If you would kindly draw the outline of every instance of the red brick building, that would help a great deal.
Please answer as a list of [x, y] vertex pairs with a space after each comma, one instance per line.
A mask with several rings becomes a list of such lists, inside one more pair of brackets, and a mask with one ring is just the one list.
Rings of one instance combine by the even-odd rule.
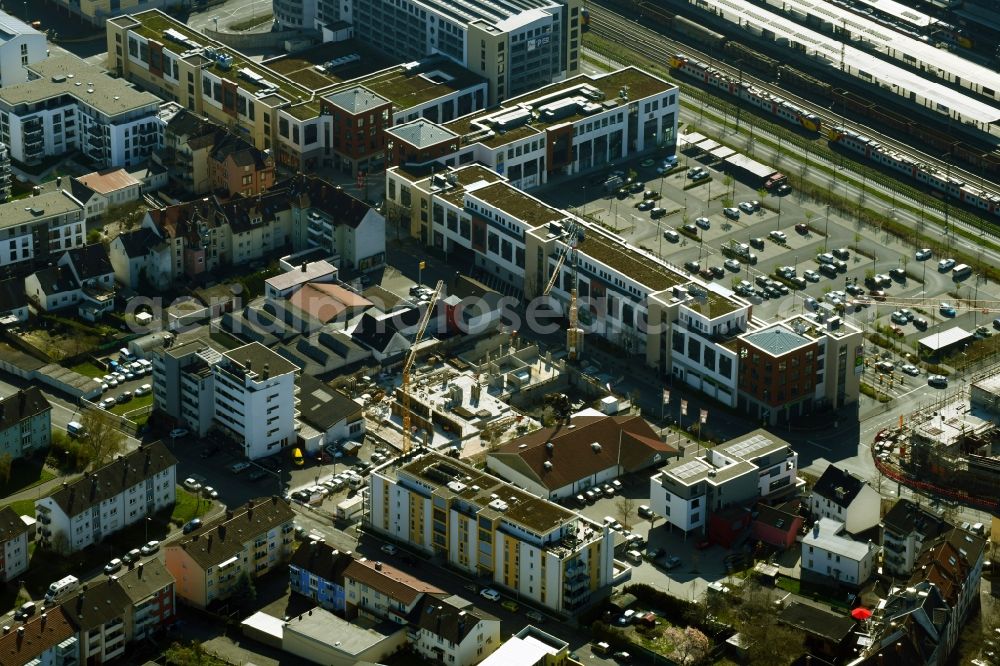
[[248, 197], [264, 194], [275, 182], [275, 162], [270, 152], [257, 149], [254, 145], [229, 131], [216, 133], [214, 146], [208, 157], [209, 178], [213, 190], [230, 196], [237, 195]]
[[361, 85], [328, 94], [321, 99], [321, 111], [331, 117], [333, 164], [346, 173], [356, 176], [360, 173], [371, 174], [385, 170], [386, 130], [392, 126], [392, 102]]
[[419, 119], [412, 122], [402, 124], [387, 130], [386, 159], [387, 167], [396, 166], [421, 166], [443, 159], [457, 151], [460, 143], [460, 137], [452, 131], [423, 119]]
[[816, 340], [797, 333], [783, 324], [776, 325], [740, 336], [738, 343], [739, 366], [738, 385], [741, 407], [765, 421], [771, 422], [806, 413], [811, 409], [817, 383], [817, 359], [818, 345]]

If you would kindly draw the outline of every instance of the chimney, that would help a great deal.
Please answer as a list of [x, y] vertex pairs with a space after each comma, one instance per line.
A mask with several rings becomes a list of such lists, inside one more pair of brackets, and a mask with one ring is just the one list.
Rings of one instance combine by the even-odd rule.
[[40, 616], [41, 628], [44, 629], [46, 623], [47, 617], [47, 613], [42, 613]]
[[140, 561], [138, 564], [138, 571], [137, 575], [141, 578], [142, 577], [143, 569], [144, 564]]
[[307, 262], [303, 261], [301, 265], [301, 270], [303, 273], [307, 272]]
[[375, 570], [378, 571], [382, 571], [382, 563], [380, 562], [375, 562]]
[[11, 628], [9, 625], [4, 625], [3, 628], [3, 633], [4, 635], [8, 634]]
[[19, 626], [17, 630], [18, 634], [18, 639], [23, 638], [25, 631], [25, 629], [23, 625]]
[[269, 364], [265, 362], [263, 370], [263, 379], [266, 380], [269, 378]]

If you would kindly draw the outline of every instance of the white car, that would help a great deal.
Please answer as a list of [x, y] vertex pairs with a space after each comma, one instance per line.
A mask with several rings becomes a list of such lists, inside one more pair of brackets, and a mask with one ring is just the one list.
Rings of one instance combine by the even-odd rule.
[[747, 214], [753, 214], [756, 210], [753, 204], [749, 202], [744, 201], [739, 203], [738, 206], [740, 210]]
[[933, 253], [931, 249], [927, 248], [923, 248], [916, 251], [915, 256], [916, 261], [924, 261], [932, 257]]
[[202, 489], [202, 494], [206, 497], [210, 499], [218, 499], [218, 493], [213, 487], [209, 486], [204, 486]]
[[951, 270], [955, 266], [956, 262], [955, 260], [950, 258], [942, 259], [938, 262], [938, 270], [941, 272], [946, 272]]
[[157, 552], [159, 549], [159, 541], [151, 540], [141, 547], [140, 550], [141, 555], [150, 555]]
[[803, 277], [807, 280], [811, 282], [819, 282], [821, 275], [815, 271], [811, 270], [805, 270], [803, 273]]
[[105, 398], [99, 403], [101, 408], [106, 410], [111, 408], [115, 406], [118, 402], [113, 398]]
[[920, 374], [920, 370], [915, 366], [911, 364], [905, 364], [901, 366], [901, 371], [911, 376], [916, 376]]
[[143, 384], [135, 391], [134, 395], [137, 397], [144, 396], [152, 392], [152, 386], [149, 384]]
[[494, 602], [500, 600], [500, 594], [495, 589], [489, 588], [485, 588], [480, 591], [480, 596], [486, 599]]
[[106, 375], [103, 379], [106, 384], [111, 387], [117, 387], [120, 383], [116, 375]]
[[709, 219], [705, 217], [699, 217], [695, 219], [695, 224], [699, 227], [706, 230], [710, 228], [711, 224]]
[[787, 243], [787, 237], [785, 233], [781, 231], [776, 230], [774, 231], [770, 231], [768, 235], [771, 240], [778, 243]]
[[723, 214], [727, 217], [735, 220], [739, 219], [740, 215], [740, 209], [733, 207], [727, 207], [723, 209]]
[[183, 484], [184, 488], [192, 492], [196, 492], [202, 489], [202, 485], [196, 479], [189, 477], [184, 480]]

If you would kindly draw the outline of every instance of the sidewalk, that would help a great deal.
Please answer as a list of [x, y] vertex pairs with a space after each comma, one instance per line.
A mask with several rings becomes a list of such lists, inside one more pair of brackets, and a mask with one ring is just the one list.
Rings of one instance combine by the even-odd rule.
[[58, 476], [59, 472], [56, 470], [48, 470], [57, 474], [56, 478], [47, 481], [37, 485], [29, 487], [10, 495], [6, 496], [3, 500], [5, 504], [23, 500], [33, 500], [43, 496], [47, 496], [53, 490], [59, 487], [65, 481], [71, 483], [82, 477], [82, 474], [74, 474], [66, 476]]

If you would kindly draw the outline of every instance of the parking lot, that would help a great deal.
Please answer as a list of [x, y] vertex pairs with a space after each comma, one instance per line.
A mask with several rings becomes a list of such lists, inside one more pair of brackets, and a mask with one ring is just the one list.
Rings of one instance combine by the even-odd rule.
[[117, 405], [126, 405], [125, 410], [132, 408], [129, 404], [134, 398], [152, 395], [152, 362], [146, 359], [141, 360], [131, 356], [127, 358], [120, 355], [115, 355], [102, 360], [108, 372], [102, 376], [93, 378], [95, 382], [101, 385], [102, 397], [94, 401], [106, 409], [111, 409]]

